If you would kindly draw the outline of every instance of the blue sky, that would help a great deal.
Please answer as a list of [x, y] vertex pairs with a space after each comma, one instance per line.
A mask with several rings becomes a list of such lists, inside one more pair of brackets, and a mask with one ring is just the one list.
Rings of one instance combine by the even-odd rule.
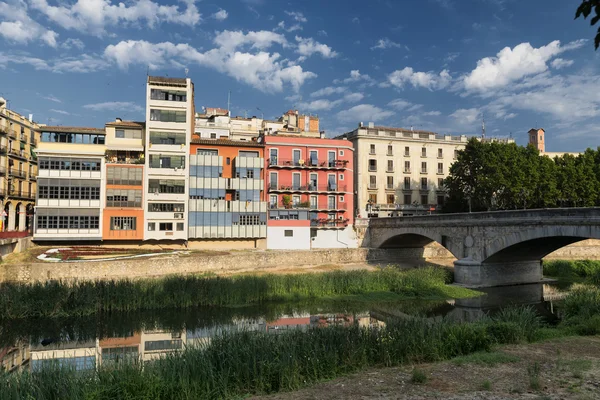
[[144, 118], [146, 73], [182, 77], [186, 69], [194, 82], [196, 107], [227, 107], [227, 92], [231, 90], [231, 114], [274, 118], [291, 108], [319, 115], [328, 136], [351, 130], [360, 122], [469, 135], [481, 133], [481, 119], [484, 114], [488, 136], [513, 136], [521, 145], [526, 143], [526, 131], [535, 126], [547, 129], [547, 151], [580, 151], [588, 147], [598, 147], [597, 132], [600, 120], [600, 60], [592, 45], [595, 31], [586, 21], [573, 19], [579, 0], [303, 0], [291, 2], [270, 0], [175, 1], [140, 0], [121, 3], [109, 0], [1, 0], [0, 5], [0, 95], [10, 100], [10, 107], [43, 123], [99, 127], [116, 117], [139, 120]]

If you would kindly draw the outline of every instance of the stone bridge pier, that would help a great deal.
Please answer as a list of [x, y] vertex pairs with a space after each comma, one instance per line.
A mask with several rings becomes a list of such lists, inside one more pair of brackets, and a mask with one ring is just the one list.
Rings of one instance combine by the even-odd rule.
[[572, 208], [568, 209], [553, 209], [502, 211], [474, 213], [440, 214], [424, 216], [379, 218], [370, 219], [364, 229], [363, 247], [378, 248], [421, 248], [434, 241], [442, 245], [456, 257], [455, 266], [455, 282], [470, 287], [487, 287], [540, 282], [542, 278], [542, 257], [562, 247], [586, 239], [600, 239], [600, 208]]

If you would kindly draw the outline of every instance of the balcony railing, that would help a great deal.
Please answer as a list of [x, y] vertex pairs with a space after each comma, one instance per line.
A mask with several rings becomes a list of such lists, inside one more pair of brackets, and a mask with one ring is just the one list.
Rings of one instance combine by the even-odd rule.
[[349, 219], [327, 219], [323, 218], [325, 219], [311, 219], [311, 227], [322, 228], [344, 228], [348, 226]]
[[276, 157], [272, 157], [268, 159], [268, 163], [270, 167], [293, 168], [334, 168], [336, 169], [345, 168], [349, 162], [348, 160], [327, 160], [310, 158], [306, 160], [302, 159], [297, 160], [289, 159], [284, 159]]
[[27, 136], [25, 134], [21, 133], [20, 136], [20, 141], [25, 142], [26, 144], [27, 140]]
[[8, 132], [8, 136], [11, 138], [16, 139], [17, 137], [17, 132], [13, 130], [10, 130], [9, 128]]
[[369, 183], [368, 185], [368, 189], [371, 190], [376, 190], [377, 188], [377, 184]]
[[35, 147], [37, 146], [38, 142], [33, 136], [33, 134], [31, 137], [30, 144]]
[[269, 183], [268, 187], [270, 191], [310, 192], [345, 192], [347, 187], [346, 185], [329, 184], [321, 185], [311, 185], [313, 184], [305, 185], [283, 184]]
[[36, 192], [34, 191], [30, 192], [26, 190], [11, 190], [9, 193], [9, 197], [25, 199], [35, 199], [36, 197]]
[[269, 203], [269, 208], [273, 210], [295, 209], [316, 210], [337, 211], [335, 210], [343, 211], [347, 210], [347, 203], [339, 203], [319, 202], [316, 204], [311, 204], [308, 202], [301, 202], [299, 203], [286, 205], [282, 204]]
[[32, 181], [36, 181], [37, 179], [37, 172], [33, 173], [30, 173], [29, 176], [29, 180]]
[[387, 184], [386, 188], [389, 190], [393, 190], [394, 189], [394, 185], [392, 184]]
[[0, 155], [4, 155], [7, 154], [8, 150], [6, 146], [0, 146]]
[[26, 179], [27, 175], [27, 172], [23, 170], [20, 170], [16, 168], [12, 168], [9, 172], [10, 175], [15, 176], [22, 179]]
[[25, 150], [17, 149], [10, 149], [9, 155], [15, 157], [21, 158], [24, 159], [28, 159], [27, 154]]

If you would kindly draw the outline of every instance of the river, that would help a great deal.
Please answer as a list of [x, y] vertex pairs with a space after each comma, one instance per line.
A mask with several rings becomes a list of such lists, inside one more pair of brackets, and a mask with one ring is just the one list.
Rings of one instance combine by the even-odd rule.
[[181, 350], [188, 346], [208, 343], [213, 336], [225, 331], [243, 330], [258, 331], [276, 334], [290, 330], [303, 330], [334, 325], [374, 327], [383, 326], [392, 318], [449, 318], [462, 321], [474, 321], [487, 314], [493, 314], [507, 305], [531, 305], [546, 321], [553, 323], [561, 318], [556, 305], [568, 290], [568, 286], [555, 282], [483, 289], [484, 295], [476, 298], [439, 301], [413, 300], [391, 303], [329, 304], [317, 301], [312, 302], [264, 305], [259, 307], [203, 308], [175, 310], [146, 311], [131, 313], [115, 313], [80, 318], [60, 319], [29, 319], [3, 324], [0, 328], [0, 356], [4, 369], [10, 372], [27, 370], [35, 371], [50, 363], [73, 366], [78, 370], [92, 369], [103, 364], [126, 359], [150, 361], [168, 353]]

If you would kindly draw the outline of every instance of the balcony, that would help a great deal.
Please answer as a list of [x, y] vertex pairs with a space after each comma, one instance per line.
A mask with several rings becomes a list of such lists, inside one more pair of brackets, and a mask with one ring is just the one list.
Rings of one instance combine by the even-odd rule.
[[403, 172], [406, 173], [410, 174], [411, 173], [411, 169], [410, 168], [408, 169], [405, 168]]
[[273, 210], [296, 209], [303, 210], [301, 209], [307, 210], [325, 212], [344, 212], [348, 209], [346, 203], [338, 203], [334, 204], [326, 201], [321, 202], [317, 202], [317, 204], [311, 204], [307, 201], [294, 204], [290, 204], [286, 205], [282, 204], [269, 203], [269, 209]]
[[394, 185], [392, 184], [387, 184], [386, 187], [387, 190], [394, 190]]
[[7, 172], [7, 168], [2, 166], [0, 166], [0, 176], [5, 176]]
[[8, 136], [13, 139], [16, 139], [17, 137], [17, 132], [13, 130], [9, 129], [8, 130]]
[[20, 141], [26, 143], [27, 143], [27, 136], [23, 133], [22, 132], [19, 136]]
[[427, 174], [427, 169], [424, 169], [422, 168], [420, 173], [423, 174]]
[[420, 188], [421, 191], [429, 191], [429, 187], [426, 185], [421, 185]]
[[34, 138], [33, 134], [31, 137], [30, 144], [32, 146], [37, 147], [38, 141]]
[[412, 191], [412, 189], [410, 185], [404, 185], [402, 189], [402, 190], [407, 191]]
[[306, 160], [300, 159], [301, 160], [284, 159], [273, 157], [268, 159], [268, 164], [270, 168], [274, 168], [305, 169], [345, 169], [350, 161], [346, 160], [326, 160], [310, 159]]
[[37, 181], [37, 172], [35, 173], [30, 173], [29, 176], [29, 180], [32, 181]]
[[315, 192], [313, 193], [322, 192], [346, 192], [347, 185], [328, 184], [322, 185], [303, 185], [285, 184], [269, 183], [268, 188], [269, 192]]
[[144, 156], [144, 152], [138, 151], [129, 151], [111, 150], [107, 150], [105, 154], [105, 159], [107, 164], [145, 164]]
[[0, 146], [0, 155], [6, 155], [8, 151], [7, 147], [5, 146]]
[[442, 168], [442, 170], [438, 169], [437, 172], [438, 175], [444, 175], [444, 172]]
[[321, 229], [343, 229], [347, 227], [349, 220], [347, 219], [333, 219], [323, 218], [321, 219], [311, 219], [311, 227]]
[[17, 149], [10, 149], [9, 154], [9, 156], [19, 158], [24, 160], [28, 160], [28, 156], [26, 151], [25, 150]]
[[32, 191], [33, 192], [30, 192], [26, 190], [20, 190], [16, 189], [18, 190], [11, 190], [9, 193], [9, 197], [23, 199], [30, 199], [32, 200], [36, 198], [36, 192]]
[[25, 179], [27, 178], [27, 172], [23, 170], [20, 170], [16, 168], [11, 168], [9, 172], [9, 175], [14, 176], [18, 178]]
[[377, 190], [377, 184], [371, 183], [369, 183], [368, 186], [368, 190]]

